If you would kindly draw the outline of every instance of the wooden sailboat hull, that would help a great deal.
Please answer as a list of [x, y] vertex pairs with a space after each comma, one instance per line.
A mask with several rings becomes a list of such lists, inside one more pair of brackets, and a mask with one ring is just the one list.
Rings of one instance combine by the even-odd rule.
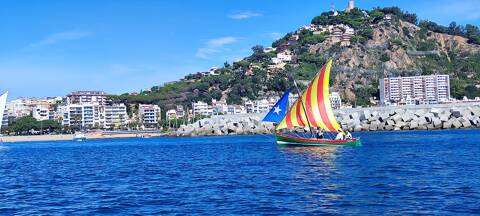
[[276, 136], [277, 144], [281, 145], [298, 146], [361, 146], [361, 142], [360, 139], [356, 138], [348, 140], [334, 140], [326, 139], [306, 138], [296, 137], [283, 134], [276, 134]]

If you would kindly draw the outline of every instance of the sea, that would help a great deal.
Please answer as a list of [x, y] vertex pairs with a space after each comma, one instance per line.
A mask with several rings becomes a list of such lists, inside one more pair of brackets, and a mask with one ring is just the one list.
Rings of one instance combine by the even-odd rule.
[[90, 140], [83, 142], [65, 141], [9, 143], [0, 144], [0, 215], [235, 215], [241, 214], [302, 215], [480, 215], [480, 130], [459, 130], [378, 132], [354, 133], [362, 139], [363, 147], [281, 147], [276, 144], [272, 135], [179, 138], [175, 137]]

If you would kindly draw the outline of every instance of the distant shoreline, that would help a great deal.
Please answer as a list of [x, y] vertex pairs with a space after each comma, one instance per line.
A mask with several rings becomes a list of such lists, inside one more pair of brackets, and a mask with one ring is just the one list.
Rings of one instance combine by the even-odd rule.
[[[6, 143], [23, 142], [27, 142], [50, 141], [63, 141], [74, 140], [75, 134], [60, 134], [58, 135], [38, 135], [16, 136], [4, 136], [0, 137], [0, 141]], [[134, 138], [138, 137], [137, 134], [128, 133], [122, 134], [112, 134], [107, 135], [96, 133], [86, 133], [87, 140], [92, 139], [107, 139], [130, 138]], [[148, 133], [152, 137], [158, 137], [164, 135], [159, 133]]]

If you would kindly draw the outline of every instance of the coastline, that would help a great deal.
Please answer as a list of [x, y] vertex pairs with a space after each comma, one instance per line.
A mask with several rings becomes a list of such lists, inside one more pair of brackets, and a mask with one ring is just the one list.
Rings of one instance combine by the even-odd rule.
[[[38, 135], [16, 136], [4, 136], [0, 137], [0, 141], [6, 143], [23, 142], [27, 142], [50, 141], [64, 141], [73, 140], [75, 135], [73, 134], [60, 134], [56, 135]], [[86, 133], [87, 140], [92, 139], [109, 139], [130, 138], [134, 138], [139, 137], [137, 134], [131, 133], [109, 134], [94, 133]], [[148, 133], [149, 136], [154, 137], [158, 137], [164, 135], [160, 133]]]

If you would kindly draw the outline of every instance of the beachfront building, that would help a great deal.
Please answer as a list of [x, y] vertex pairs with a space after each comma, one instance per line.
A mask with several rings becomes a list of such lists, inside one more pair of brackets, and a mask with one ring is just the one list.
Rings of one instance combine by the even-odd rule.
[[106, 105], [108, 101], [108, 94], [102, 91], [76, 91], [67, 95], [66, 100], [68, 105], [69, 104], [94, 104], [96, 103], [100, 105]]
[[210, 116], [213, 114], [213, 110], [207, 103], [200, 101], [199, 101], [195, 103], [192, 103], [193, 115], [194, 118], [198, 116]]
[[62, 118], [61, 122], [63, 126], [76, 127], [83, 129], [98, 128], [103, 128], [105, 124], [105, 112], [104, 107], [97, 104], [69, 104], [71, 105], [62, 106], [57, 109], [62, 113]]
[[157, 127], [158, 123], [161, 119], [161, 114], [160, 116], [161, 111], [160, 107], [157, 105], [143, 104], [139, 104], [139, 113], [140, 123], [145, 127], [149, 128], [153, 128]]
[[32, 111], [32, 117], [36, 119], [38, 121], [42, 121], [51, 119], [50, 118], [50, 111], [48, 107], [40, 106], [36, 106]]
[[105, 128], [116, 129], [125, 127], [127, 124], [128, 117], [126, 107], [124, 104], [111, 104], [113, 105], [109, 105], [105, 106]]
[[449, 75], [429, 75], [427, 76], [395, 77], [381, 79], [379, 84], [380, 96], [380, 105], [393, 105], [430, 104], [445, 103], [450, 101], [450, 88]]
[[8, 127], [9, 123], [9, 116], [7, 112], [7, 110], [5, 110], [5, 112], [3, 114], [2, 118], [0, 122], [1, 126], [1, 128], [5, 128]]
[[337, 92], [331, 92], [330, 95], [330, 102], [333, 109], [337, 109], [341, 108], [342, 104], [340, 94]]

